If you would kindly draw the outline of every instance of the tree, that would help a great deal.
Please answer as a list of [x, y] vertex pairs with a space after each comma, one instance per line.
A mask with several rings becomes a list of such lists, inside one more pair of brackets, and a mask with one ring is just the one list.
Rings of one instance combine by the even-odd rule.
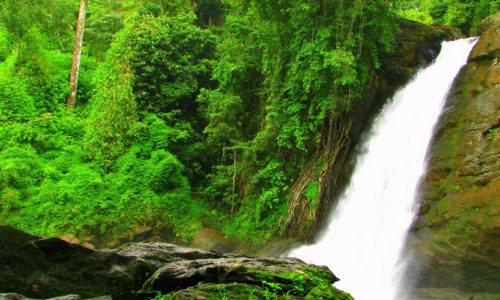
[[144, 112], [155, 113], [178, 134], [164, 135], [163, 139], [168, 140], [168, 150], [176, 156], [186, 167], [185, 173], [191, 178], [200, 172], [203, 159], [201, 151], [201, 142], [202, 120], [199, 116], [197, 98], [200, 89], [209, 87], [210, 81], [212, 60], [216, 39], [213, 34], [194, 25], [194, 19], [184, 15], [169, 17], [158, 4], [148, 4], [139, 14], [128, 19], [124, 28], [114, 36], [113, 41], [100, 70], [95, 77], [96, 90], [90, 116], [91, 128], [88, 133], [86, 142], [93, 157], [108, 166], [112, 165], [114, 160], [125, 152], [130, 145], [130, 135], [128, 131], [134, 123], [143, 121]]
[[75, 45], [73, 53], [73, 59], [71, 69], [69, 85], [70, 87], [70, 93], [67, 100], [67, 108], [75, 108], [76, 99], [77, 83], [80, 63], [82, 46], [85, 21], [85, 15], [89, 0], [80, 0], [80, 6], [76, 30], [76, 34]]
[[45, 17], [43, 4], [41, 0], [23, 3], [23, 1], [11, 0], [0, 1], [0, 21], [6, 29], [12, 36], [13, 39], [17, 42], [21, 41], [27, 32], [33, 27], [41, 23]]

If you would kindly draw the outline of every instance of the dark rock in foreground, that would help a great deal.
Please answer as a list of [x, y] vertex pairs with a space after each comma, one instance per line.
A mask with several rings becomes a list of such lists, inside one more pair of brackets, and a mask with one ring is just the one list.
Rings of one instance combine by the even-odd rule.
[[[0, 300], [37, 300], [39, 299], [29, 298], [19, 294], [13, 293], [7, 293], [5, 294], [0, 294]], [[65, 295], [67, 296], [53, 297], [55, 298], [45, 299], [48, 300], [81, 300], [85, 299], [83, 298], [78, 295]], [[113, 299], [109, 296], [101, 296], [103, 297], [99, 297], [88, 299], [85, 300], [111, 300]]]
[[[107, 295], [111, 295], [113, 299], [145, 299], [154, 297], [160, 293], [168, 295], [168, 299], [233, 299], [252, 296], [256, 299], [289, 295], [288, 299], [352, 299], [349, 295], [334, 288], [332, 284], [338, 280], [328, 268], [309, 265], [297, 259], [289, 258], [258, 258], [225, 254], [181, 247], [175, 245], [159, 243], [138, 243], [129, 245], [122, 249], [100, 251], [91, 249], [56, 238], [44, 238], [31, 235], [11, 227], [0, 225], [0, 293], [17, 293], [32, 298], [48, 298], [72, 294], [81, 296], [66, 296], [60, 299], [83, 299]], [[0, 299], [26, 299], [21, 296], [1, 294]]]

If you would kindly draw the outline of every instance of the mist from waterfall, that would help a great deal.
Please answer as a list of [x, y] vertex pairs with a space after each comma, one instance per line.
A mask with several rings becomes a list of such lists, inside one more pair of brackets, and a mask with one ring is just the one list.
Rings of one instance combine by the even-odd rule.
[[354, 171], [350, 181], [329, 218], [329, 223], [316, 244], [295, 249], [287, 255], [297, 257], [309, 263], [328, 266], [340, 280], [335, 286], [350, 293], [356, 300], [384, 300], [395, 299], [402, 281], [401, 270], [404, 266], [406, 260], [401, 256], [408, 230], [412, 223], [416, 214], [416, 197], [420, 179], [425, 171], [427, 149], [430, 143], [434, 128], [454, 79], [466, 61], [468, 55], [475, 43], [476, 39], [463, 39], [450, 42], [443, 42], [441, 51], [433, 64], [419, 71], [410, 82], [390, 99], [376, 118], [357, 150], [358, 154]]

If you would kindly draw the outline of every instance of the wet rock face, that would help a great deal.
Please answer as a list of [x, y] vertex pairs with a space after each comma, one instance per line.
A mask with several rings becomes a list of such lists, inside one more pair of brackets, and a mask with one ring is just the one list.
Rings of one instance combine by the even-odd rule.
[[436, 58], [440, 51], [442, 40], [452, 40], [463, 36], [461, 32], [457, 29], [440, 25], [435, 25], [431, 26], [404, 19], [399, 19], [400, 33], [396, 36], [397, 46], [394, 54], [387, 58], [382, 62], [383, 80], [387, 80], [388, 86], [392, 93], [407, 82], [410, 77], [414, 74], [419, 67], [429, 64]]
[[290, 295], [297, 299], [306, 298], [319, 292], [329, 293], [339, 299], [352, 299], [348, 294], [335, 289], [332, 284], [338, 280], [328, 268], [309, 265], [297, 259], [289, 258], [257, 258], [199, 250], [160, 243], [138, 243], [129, 245], [122, 249], [99, 251], [56, 238], [44, 238], [31, 235], [11, 227], [0, 225], [0, 299], [9, 299], [48, 298], [66, 295], [63, 299], [84, 299], [106, 295], [110, 296], [114, 299], [144, 299], [154, 298], [158, 292], [165, 294], [172, 293], [173, 299], [216, 299], [228, 296], [255, 294], [276, 297]]
[[431, 159], [429, 169], [425, 179], [422, 208], [414, 229], [416, 239], [414, 243], [418, 253], [418, 263], [422, 269], [418, 286], [449, 287], [468, 292], [500, 292], [500, 118], [500, 12], [484, 21], [481, 25], [482, 35], [468, 58], [468, 63], [461, 71], [447, 100], [443, 115], [440, 120], [430, 154]]

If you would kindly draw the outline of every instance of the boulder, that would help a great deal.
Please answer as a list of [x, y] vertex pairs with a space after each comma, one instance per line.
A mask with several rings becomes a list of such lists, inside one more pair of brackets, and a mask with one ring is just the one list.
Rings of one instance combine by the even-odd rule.
[[[236, 282], [257, 285], [261, 285], [264, 281], [280, 286], [280, 290], [285, 293], [291, 292], [295, 289], [296, 277], [303, 276], [307, 278], [302, 262], [292, 258], [282, 258], [278, 259], [264, 258], [236, 257], [230, 258], [224, 257], [222, 258], [212, 258], [200, 260], [182, 261], [178, 261], [167, 264], [160, 268], [148, 279], [143, 287], [144, 291], [160, 291], [166, 293], [179, 289], [183, 289], [195, 285], [200, 282], [216, 282], [229, 283]], [[329, 282], [335, 282], [339, 280], [325, 267], [314, 270], [322, 273], [323, 278]]]
[[61, 295], [69, 295], [58, 299], [85, 299], [107, 295], [115, 299], [137, 299], [154, 298], [158, 293], [169, 294], [169, 299], [213, 299], [226, 298], [252, 294], [258, 297], [265, 295], [274, 299], [287, 296], [291, 299], [303, 299], [322, 292], [340, 299], [353, 299], [346, 293], [336, 289], [331, 285], [338, 280], [328, 268], [310, 265], [293, 258], [259, 258], [230, 254], [225, 254], [161, 243], [136, 243], [128, 245], [121, 249], [99, 251], [91, 249], [56, 238], [44, 238], [31, 235], [11, 227], [0, 225], [0, 293], [19, 293], [17, 294], [0, 294], [0, 299], [35, 299], [57, 297]]
[[69, 235], [65, 235], [58, 238], [72, 244], [79, 244], [85, 247], [93, 249], [96, 247], [90, 242], [94, 239], [90, 237], [86, 237], [81, 240], [70, 234], [67, 234]]
[[496, 14], [490, 16], [481, 21], [481, 22], [478, 27], [478, 33], [481, 34], [490, 29], [496, 30], [496, 29], [500, 28], [500, 14], [496, 13]]
[[131, 230], [133, 234], [132, 240], [137, 242], [138, 241], [144, 241], [151, 237], [153, 234], [153, 230], [151, 227], [147, 226], [139, 225], [135, 225]]
[[59, 237], [60, 239], [65, 241], [69, 243], [75, 244], [79, 244], [82, 242], [79, 239], [74, 236], [70, 234], [66, 235]]
[[448, 97], [431, 146], [429, 167], [423, 185], [420, 215], [413, 229], [411, 244], [417, 254], [412, 269], [422, 268], [416, 284], [420, 287], [449, 288], [461, 290], [467, 293], [487, 292], [500, 294], [500, 116], [500, 12], [482, 23], [481, 27], [483, 33], [469, 57], [468, 63], [460, 72]]
[[214, 251], [222, 253], [226, 253], [234, 251], [236, 244], [217, 230], [208, 228], [205, 228], [196, 233], [193, 242], [193, 247], [203, 249], [209, 251]]
[[161, 241], [165, 240], [155, 235], [152, 227], [136, 224], [130, 229], [126, 232], [118, 234], [115, 238], [111, 239], [97, 239], [87, 240], [84, 238], [82, 243], [79, 244], [93, 249], [95, 248], [102, 249], [110, 249], [117, 248], [126, 244], [134, 242], [151, 241]]
[[441, 42], [445, 40], [453, 40], [464, 36], [458, 29], [441, 25], [425, 25], [414, 21], [403, 19], [398, 20], [400, 31], [396, 38], [397, 42], [397, 46], [395, 53], [385, 59], [382, 63], [382, 76], [383, 80], [387, 81], [387, 88], [392, 91], [387, 91], [390, 95], [401, 86], [405, 84], [410, 77], [416, 72], [418, 68], [429, 64], [436, 58], [440, 51], [441, 47]]

